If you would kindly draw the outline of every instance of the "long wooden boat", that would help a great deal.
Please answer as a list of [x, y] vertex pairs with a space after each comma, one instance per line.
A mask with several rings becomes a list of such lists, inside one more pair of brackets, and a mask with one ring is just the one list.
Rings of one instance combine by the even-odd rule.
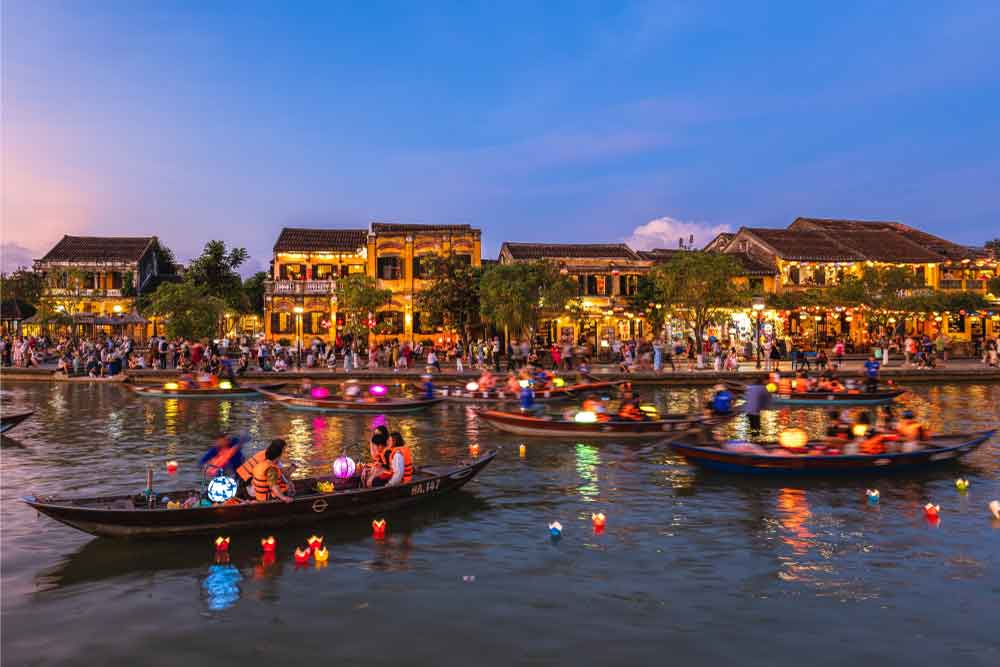
[[[479, 404], [499, 404], [519, 401], [519, 393], [512, 393], [503, 389], [496, 389], [484, 391], [470, 391], [463, 387], [454, 387], [440, 390], [440, 394], [446, 401], [453, 402]], [[543, 390], [535, 390], [534, 402], [547, 402], [570, 399], [585, 393], [613, 389], [625, 382], [617, 379], [616, 381], [599, 381], [575, 384]]]
[[265, 385], [239, 385], [226, 389], [216, 387], [212, 388], [187, 388], [167, 389], [163, 385], [155, 386], [143, 386], [125, 382], [124, 386], [139, 396], [161, 398], [231, 398], [259, 396], [263, 390], [273, 391], [284, 387], [285, 383]]
[[667, 434], [685, 432], [692, 429], [715, 425], [731, 418], [730, 416], [720, 417], [708, 417], [700, 415], [665, 415], [658, 420], [636, 421], [580, 422], [492, 410], [485, 410], [478, 413], [479, 418], [502, 431], [529, 436], [583, 438], [662, 438]]
[[[21, 499], [37, 511], [76, 529], [99, 536], [148, 538], [252, 529], [325, 521], [360, 515], [377, 516], [381, 513], [429, 500], [459, 489], [485, 468], [496, 457], [496, 451], [491, 451], [469, 462], [449, 467], [425, 466], [417, 468], [410, 483], [391, 487], [345, 489], [323, 494], [316, 490], [317, 478], [293, 480], [296, 491], [293, 502], [272, 501], [175, 509], [167, 509], [160, 503], [149, 509], [144, 495], [113, 496], [76, 499], [28, 496]], [[172, 497], [183, 498], [197, 490], [168, 492]]]
[[422, 410], [441, 402], [444, 398], [438, 397], [430, 399], [384, 398], [373, 400], [362, 399], [354, 400], [330, 398], [321, 399], [260, 389], [259, 393], [269, 400], [291, 409], [319, 411], [341, 413], [388, 413], [411, 412]]
[[879, 404], [890, 403], [906, 391], [901, 389], [892, 389], [873, 392], [866, 392], [850, 393], [846, 391], [835, 392], [829, 391], [821, 391], [778, 393], [772, 394], [772, 402], [776, 405], [849, 405]]
[[5, 433], [18, 425], [33, 415], [33, 411], [29, 411], [24, 413], [14, 414], [5, 414], [0, 417], [0, 434]]
[[715, 444], [703, 444], [696, 439], [681, 439], [670, 442], [671, 447], [691, 463], [707, 468], [730, 473], [783, 474], [811, 474], [886, 473], [906, 470], [954, 461], [971, 452], [988, 440], [996, 433], [994, 429], [973, 433], [933, 436], [918, 451], [902, 453], [843, 455], [772, 453], [762, 454], [728, 450]]

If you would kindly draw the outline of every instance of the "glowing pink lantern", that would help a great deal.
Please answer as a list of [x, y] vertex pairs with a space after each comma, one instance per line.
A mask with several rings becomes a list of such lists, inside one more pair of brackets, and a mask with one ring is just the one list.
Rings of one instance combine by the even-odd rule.
[[372, 385], [368, 390], [369, 394], [374, 397], [383, 397], [387, 395], [388, 389], [383, 385]]
[[347, 456], [339, 456], [333, 463], [333, 472], [335, 477], [339, 479], [347, 479], [353, 476], [356, 470], [356, 464], [354, 460]]
[[326, 399], [329, 395], [329, 391], [326, 387], [318, 386], [312, 389], [310, 393], [313, 398], [320, 399]]

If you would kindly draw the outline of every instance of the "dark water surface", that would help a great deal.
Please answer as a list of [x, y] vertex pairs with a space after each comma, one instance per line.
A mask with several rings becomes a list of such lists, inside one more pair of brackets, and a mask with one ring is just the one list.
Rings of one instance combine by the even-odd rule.
[[[279, 559], [270, 569], [259, 566], [259, 532], [234, 533], [231, 565], [215, 565], [211, 537], [145, 543], [97, 539], [39, 516], [17, 500], [20, 495], [133, 493], [142, 490], [147, 462], [156, 465], [158, 491], [190, 486], [197, 480], [196, 461], [218, 431], [249, 431], [257, 444], [279, 436], [287, 438], [291, 459], [311, 470], [366, 439], [369, 418], [289, 411], [259, 400], [142, 399], [112, 385], [11, 383], [3, 385], [3, 411], [37, 410], [36, 415], [4, 438], [2, 454], [2, 653], [3, 665], [78, 665], [275, 664], [478, 664], [1000, 665], [1000, 524], [991, 520], [986, 503], [1000, 496], [1000, 444], [996, 438], [958, 466], [893, 478], [757, 480], [699, 472], [663, 447], [646, 443], [580, 442], [511, 437], [480, 426], [467, 408], [448, 405], [391, 422], [414, 445], [416, 462], [460, 461], [471, 442], [502, 449], [498, 457], [466, 490], [432, 504], [386, 515], [390, 533], [383, 543], [370, 538], [370, 517], [278, 531]], [[917, 385], [904, 401], [941, 432], [980, 429], [1000, 423], [1000, 385]], [[295, 568], [290, 553], [313, 531], [325, 536], [332, 560], [326, 569]], [[764, 421], [771, 430], [790, 422], [822, 430], [821, 412], [799, 409], [776, 412]], [[645, 390], [649, 397], [673, 411], [703, 400], [700, 390]], [[928, 526], [920, 509], [929, 498], [943, 507], [940, 525]], [[589, 516], [599, 510], [609, 517], [604, 534], [595, 535]], [[863, 497], [866, 486], [881, 489], [881, 505], [869, 508]], [[554, 544], [546, 528], [553, 519], [564, 524], [563, 538]], [[168, 458], [182, 465], [175, 480], [162, 472]], [[959, 474], [973, 482], [964, 496], [953, 485]]]

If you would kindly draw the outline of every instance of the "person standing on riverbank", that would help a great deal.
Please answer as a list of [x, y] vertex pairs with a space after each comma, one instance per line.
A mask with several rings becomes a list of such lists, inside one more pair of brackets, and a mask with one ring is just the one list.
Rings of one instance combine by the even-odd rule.
[[767, 408], [770, 402], [770, 394], [767, 389], [763, 384], [761, 378], [758, 376], [751, 381], [747, 388], [745, 396], [745, 410], [751, 433], [755, 434], [759, 433], [761, 424], [761, 411]]

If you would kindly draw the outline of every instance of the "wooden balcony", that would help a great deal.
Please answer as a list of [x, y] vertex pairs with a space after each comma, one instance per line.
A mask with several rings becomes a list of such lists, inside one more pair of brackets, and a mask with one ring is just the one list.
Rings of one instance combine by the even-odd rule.
[[274, 296], [332, 296], [336, 288], [336, 280], [278, 280], [265, 282], [266, 294]]

